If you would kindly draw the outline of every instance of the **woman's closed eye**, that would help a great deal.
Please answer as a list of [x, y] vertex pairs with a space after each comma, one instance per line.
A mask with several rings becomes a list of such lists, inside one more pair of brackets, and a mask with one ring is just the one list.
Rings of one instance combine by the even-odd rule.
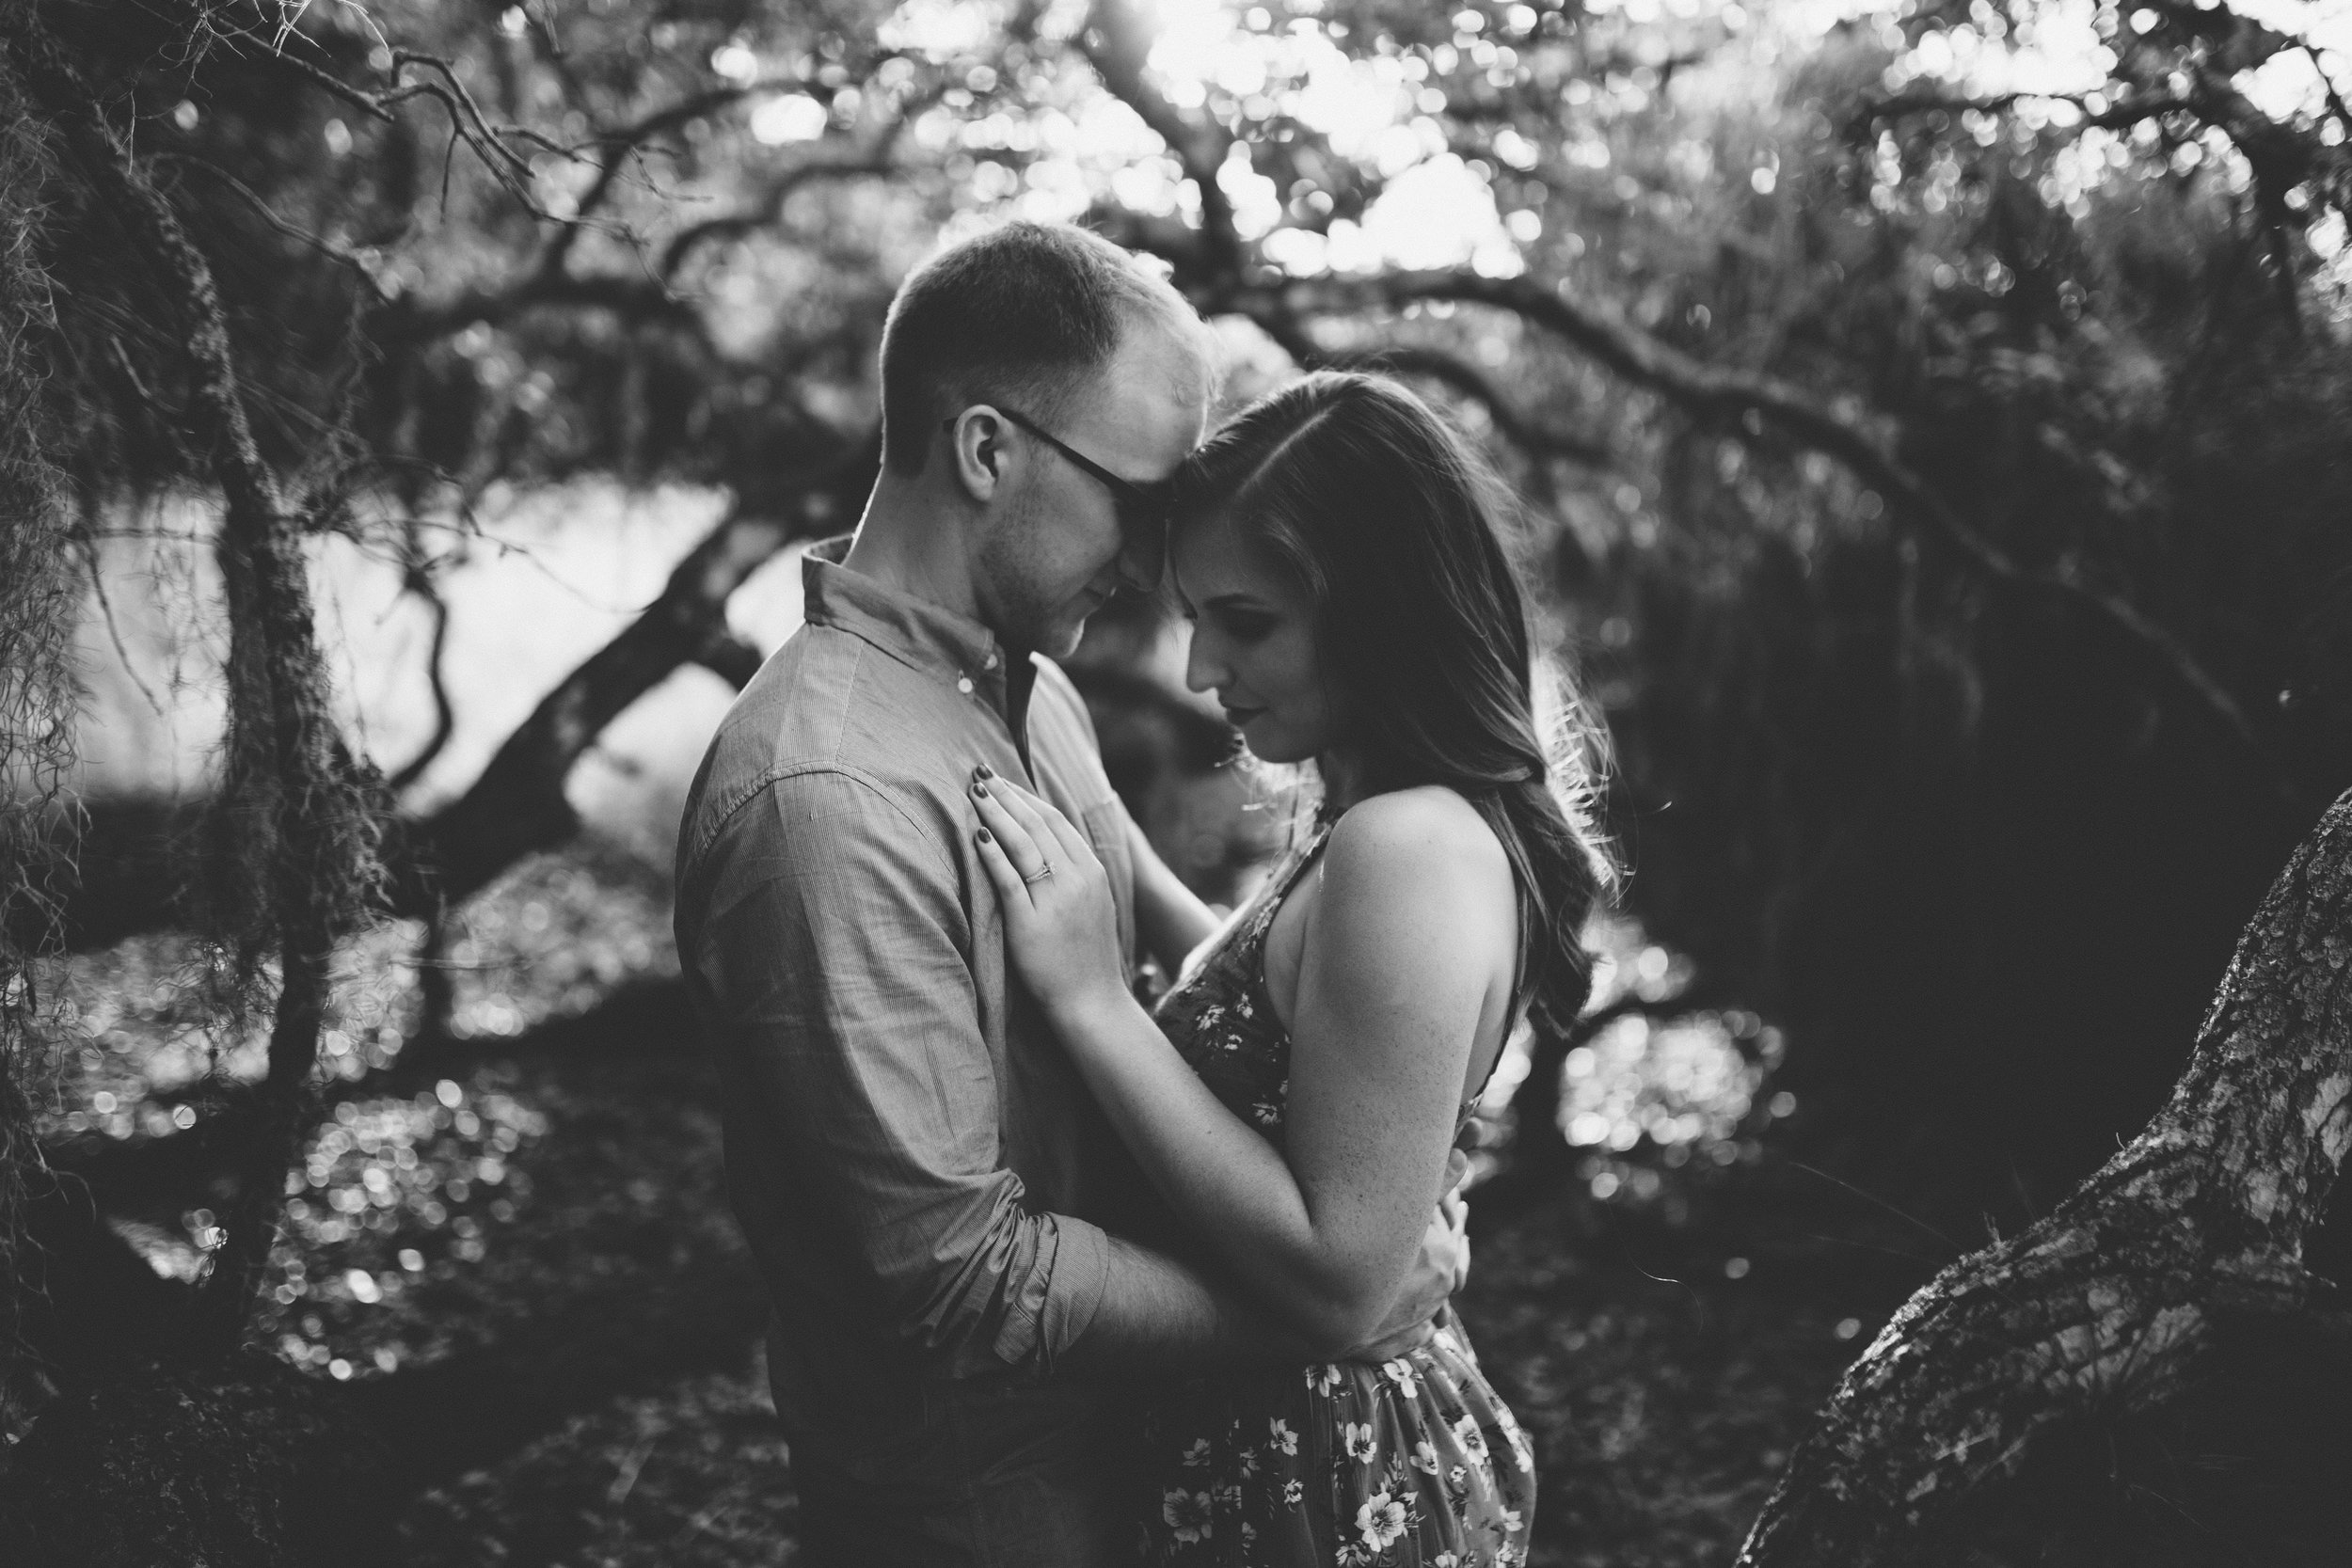
[[1218, 629], [1238, 641], [1253, 642], [1266, 637], [1279, 624], [1279, 617], [1267, 612], [1236, 609], [1218, 609], [1211, 611]]

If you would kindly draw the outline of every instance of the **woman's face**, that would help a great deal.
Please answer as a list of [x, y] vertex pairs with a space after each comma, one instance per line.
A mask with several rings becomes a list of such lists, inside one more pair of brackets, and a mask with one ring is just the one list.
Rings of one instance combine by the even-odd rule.
[[1313, 633], [1313, 608], [1305, 592], [1227, 516], [1219, 515], [1183, 525], [1172, 541], [1171, 568], [1186, 616], [1193, 624], [1185, 683], [1192, 691], [1214, 691], [1230, 722], [1239, 729], [1253, 754], [1267, 762], [1290, 764], [1310, 759], [1332, 748], [1340, 727], [1333, 696], [1322, 675]]

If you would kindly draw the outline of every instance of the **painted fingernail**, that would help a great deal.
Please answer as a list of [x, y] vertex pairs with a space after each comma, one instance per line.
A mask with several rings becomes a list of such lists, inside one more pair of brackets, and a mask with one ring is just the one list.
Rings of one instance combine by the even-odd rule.
[[994, 777], [992, 767], [983, 762], [977, 769], [978, 776], [983, 778]]
[[993, 842], [992, 832], [987, 828], [980, 828], [977, 832], [977, 840], [984, 844]]
[[985, 797], [989, 794], [985, 784], [977, 782], [971, 786], [976, 796]]

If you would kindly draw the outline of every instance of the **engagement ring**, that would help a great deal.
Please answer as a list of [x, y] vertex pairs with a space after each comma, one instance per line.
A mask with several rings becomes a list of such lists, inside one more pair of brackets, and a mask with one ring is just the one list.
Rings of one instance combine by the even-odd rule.
[[1049, 862], [1044, 863], [1034, 873], [1022, 878], [1025, 884], [1034, 885], [1051, 878], [1055, 872], [1055, 866]]

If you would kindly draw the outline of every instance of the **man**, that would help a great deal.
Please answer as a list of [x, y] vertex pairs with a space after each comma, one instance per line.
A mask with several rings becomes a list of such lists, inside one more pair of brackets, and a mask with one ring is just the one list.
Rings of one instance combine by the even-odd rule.
[[[883, 333], [884, 465], [850, 547], [819, 546], [805, 566], [806, 623], [749, 685], [714, 738], [687, 806], [679, 850], [677, 932], [691, 996], [723, 1067], [729, 1192], [777, 1307], [769, 1367], [792, 1449], [804, 1550], [814, 1563], [1095, 1565], [1133, 1555], [1135, 1516], [1120, 1461], [1138, 1410], [1133, 1378], [1185, 1369], [1306, 1358], [1302, 1350], [1179, 1251], [1183, 1245], [1027, 997], [1008, 982], [1000, 918], [974, 845], [964, 789], [978, 763], [1032, 784], [1084, 828], [1114, 881], [1121, 939], [1135, 950], [1135, 878], [1168, 876], [1109, 789], [1082, 702], [1051, 658], [1074, 649], [1085, 621], [1123, 582], [1148, 588], [1158, 577], [1165, 482], [1201, 436], [1211, 379], [1200, 323], [1178, 294], [1112, 245], [1073, 229], [1015, 223], [947, 250], [911, 276], [895, 298]], [[1449, 1284], [1440, 1244], [1408, 1285], [1400, 1322], [1432, 1307]]]

